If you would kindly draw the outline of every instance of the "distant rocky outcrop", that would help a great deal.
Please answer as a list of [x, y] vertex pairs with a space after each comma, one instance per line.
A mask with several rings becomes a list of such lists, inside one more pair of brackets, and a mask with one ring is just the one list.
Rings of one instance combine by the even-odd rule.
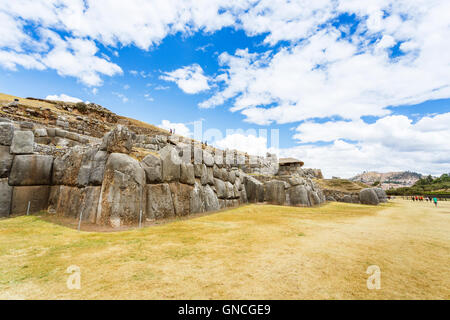
[[416, 182], [423, 177], [421, 174], [414, 172], [407, 171], [397, 172], [390, 172], [382, 173], [372, 171], [359, 174], [348, 180], [361, 182], [371, 186], [377, 186], [385, 190], [412, 186]]

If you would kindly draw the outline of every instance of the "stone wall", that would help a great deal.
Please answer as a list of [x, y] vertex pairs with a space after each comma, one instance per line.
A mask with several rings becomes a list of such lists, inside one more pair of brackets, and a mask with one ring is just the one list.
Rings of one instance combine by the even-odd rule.
[[[0, 123], [0, 216], [6, 217], [12, 214], [25, 214], [28, 209], [32, 213], [44, 210], [63, 216], [78, 219], [81, 214], [84, 221], [115, 227], [137, 224], [141, 216], [144, 220], [156, 220], [235, 207], [248, 202], [252, 203], [263, 202], [280, 205], [303, 206], [320, 205], [327, 197], [313, 180], [321, 173], [314, 169], [297, 168], [288, 172], [279, 170], [277, 156], [269, 154], [265, 157], [257, 157], [233, 150], [219, 150], [187, 138], [175, 136], [136, 134], [123, 125], [118, 125], [100, 140], [63, 129], [24, 124], [20, 122], [2, 119]], [[371, 202], [371, 194], [365, 197]]]

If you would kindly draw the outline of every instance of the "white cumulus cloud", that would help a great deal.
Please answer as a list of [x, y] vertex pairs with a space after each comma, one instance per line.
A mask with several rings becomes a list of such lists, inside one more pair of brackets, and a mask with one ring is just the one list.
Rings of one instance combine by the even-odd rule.
[[161, 124], [158, 125], [159, 127], [164, 129], [168, 131], [176, 129], [175, 130], [175, 134], [180, 135], [186, 137], [190, 137], [192, 136], [192, 132], [188, 126], [186, 124], [182, 123], [175, 123], [168, 120], [162, 120]]
[[64, 94], [59, 94], [61, 95], [48, 95], [45, 99], [49, 100], [60, 101], [76, 103], [79, 102], [84, 102], [81, 99]]
[[175, 70], [171, 72], [164, 72], [164, 74], [160, 76], [160, 79], [167, 81], [171, 81], [176, 83], [180, 89], [189, 94], [195, 94], [204, 91], [209, 90], [208, 77], [204, 75], [203, 70], [197, 63], [192, 65], [183, 67], [179, 69]]

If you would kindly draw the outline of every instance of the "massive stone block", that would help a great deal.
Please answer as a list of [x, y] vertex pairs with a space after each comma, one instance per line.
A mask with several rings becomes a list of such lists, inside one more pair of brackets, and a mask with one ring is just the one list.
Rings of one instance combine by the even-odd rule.
[[28, 154], [33, 153], [34, 147], [34, 136], [32, 131], [14, 131], [13, 139], [12, 140], [11, 144], [10, 153], [15, 154]]
[[212, 154], [207, 150], [203, 150], [203, 162], [206, 166], [211, 167], [214, 165], [214, 158]]
[[288, 189], [289, 198], [290, 200], [290, 204], [294, 206], [307, 206], [311, 205], [310, 202], [308, 195], [308, 191], [305, 186], [301, 185], [297, 185]]
[[162, 180], [162, 164], [159, 155], [148, 154], [142, 161], [141, 164], [146, 174], [146, 182], [149, 183], [160, 183]]
[[13, 187], [9, 186], [8, 181], [8, 179], [0, 179], [0, 217], [8, 217], [11, 211], [11, 207], [12, 195]]
[[9, 178], [9, 184], [13, 186], [51, 185], [51, 180], [53, 160], [53, 156], [43, 155], [16, 155], [13, 162]]
[[176, 182], [169, 184], [171, 192], [174, 205], [175, 213], [178, 216], [184, 216], [190, 214], [190, 197], [193, 187], [188, 185], [183, 184]]
[[212, 185], [210, 186], [214, 185], [214, 183], [213, 168], [211, 167], [207, 167], [207, 174], [206, 181], [207, 179], [207, 184]]
[[273, 204], [280, 205], [284, 205], [286, 201], [285, 183], [282, 181], [277, 180], [273, 180], [268, 182], [265, 184], [265, 200], [270, 203]]
[[205, 212], [204, 195], [203, 188], [200, 184], [196, 182], [193, 189], [191, 190], [190, 199], [190, 213], [200, 213]]
[[261, 182], [250, 176], [246, 175], [245, 177], [244, 175], [244, 183], [247, 195], [248, 202], [254, 203], [259, 202], [264, 202], [264, 186]]
[[119, 153], [112, 153], [109, 157], [106, 166], [100, 199], [99, 210], [98, 210], [96, 223], [110, 225], [114, 227], [119, 227], [119, 225], [136, 223], [139, 221], [140, 211], [145, 209], [145, 198], [144, 194], [145, 184], [145, 172], [140, 165], [138, 161], [125, 154]]
[[228, 181], [233, 184], [235, 183], [236, 179], [236, 175], [235, 171], [230, 171], [228, 174]]
[[100, 186], [102, 183], [107, 160], [109, 155], [107, 152], [103, 151], [97, 151], [92, 161], [91, 162], [89, 180], [89, 184], [95, 186]]
[[185, 184], [194, 185], [195, 181], [194, 168], [193, 164], [187, 163], [182, 163], [180, 169], [180, 182]]
[[293, 175], [288, 178], [288, 180], [289, 184], [293, 186], [299, 185], [303, 185], [305, 184], [305, 180], [301, 177], [298, 175]]
[[239, 200], [241, 204], [244, 204], [248, 202], [247, 196], [245, 188], [242, 188], [241, 192], [240, 190], [239, 192], [239, 196], [240, 196]]
[[93, 186], [82, 188], [67, 186], [52, 186], [50, 191], [48, 211], [59, 215], [78, 219], [82, 213], [82, 221], [88, 221], [92, 223], [96, 222], [97, 211], [100, 197], [101, 190], [101, 186]]
[[213, 168], [213, 177], [219, 179], [223, 180], [222, 176], [222, 172], [221, 168], [220, 168], [216, 165], [214, 165]]
[[1, 146], [0, 144], [0, 178], [7, 178], [9, 175], [14, 155], [13, 155], [9, 153], [9, 148], [11, 147], [5, 146]]
[[165, 183], [161, 184], [146, 185], [146, 189], [147, 198], [146, 201], [147, 207], [146, 214], [147, 218], [154, 219], [159, 219], [171, 217], [175, 216], [175, 211], [172, 198], [171, 192], [168, 184]]
[[309, 198], [311, 206], [318, 205], [321, 203], [321, 200], [316, 191], [312, 191], [308, 191], [308, 193]]
[[205, 164], [194, 164], [194, 173], [196, 178], [200, 178], [200, 181], [202, 185], [206, 185], [208, 182], [208, 173], [207, 168]]
[[227, 191], [225, 183], [221, 180], [216, 178], [214, 178], [214, 184], [217, 195], [217, 197], [221, 199], [225, 199], [227, 196]]
[[0, 145], [9, 146], [11, 145], [15, 129], [13, 124], [8, 122], [0, 122]]
[[181, 165], [181, 159], [176, 149], [171, 146], [167, 146], [160, 150], [162, 165], [162, 177], [165, 182], [179, 181], [180, 177]]
[[78, 176], [82, 165], [83, 155], [85, 151], [79, 147], [74, 147], [67, 152], [64, 156], [60, 158], [56, 158], [54, 161], [52, 178], [53, 184], [57, 185], [78, 186]]
[[205, 208], [205, 211], [209, 212], [210, 211], [215, 211], [220, 209], [219, 201], [217, 196], [209, 185], [205, 185], [203, 189], [203, 196]]
[[30, 202], [30, 208], [29, 212], [30, 214], [38, 212], [42, 210], [47, 210], [48, 206], [48, 201], [50, 189], [50, 186], [44, 185], [46, 186], [17, 186], [13, 187], [12, 201], [11, 208], [11, 214], [26, 214], [28, 205], [28, 202]]
[[373, 189], [377, 195], [377, 196], [379, 200], [379, 202], [385, 203], [386, 201], [387, 203], [387, 196], [385, 191], [381, 188], [373, 188]]
[[132, 147], [133, 133], [126, 127], [121, 125], [117, 125], [113, 130], [106, 134], [103, 138], [102, 146], [102, 150], [112, 153], [123, 153], [128, 154], [132, 151]]
[[373, 205], [377, 205], [379, 204], [379, 200], [377, 195], [375, 191], [371, 188], [368, 188], [361, 190], [359, 194], [360, 202], [363, 204]]
[[225, 190], [226, 198], [229, 199], [233, 199], [235, 196], [234, 190], [234, 186], [228, 181], [226, 181], [225, 184]]
[[104, 151], [100, 151], [95, 148], [87, 148], [78, 146], [71, 149], [63, 157], [54, 159], [52, 180], [55, 185], [77, 186], [82, 187], [90, 185], [98, 186], [102, 184], [108, 153]]

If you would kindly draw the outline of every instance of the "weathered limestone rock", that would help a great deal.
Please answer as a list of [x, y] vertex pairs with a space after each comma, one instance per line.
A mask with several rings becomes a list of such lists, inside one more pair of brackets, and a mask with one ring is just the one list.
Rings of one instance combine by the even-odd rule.
[[145, 172], [140, 165], [138, 161], [125, 154], [119, 153], [112, 153], [109, 157], [106, 166], [102, 188], [99, 209], [97, 215], [97, 223], [108, 224], [115, 227], [125, 224], [129, 224], [138, 222], [140, 210], [144, 210], [145, 206], [144, 188], [145, 186]]
[[172, 196], [175, 212], [176, 216], [184, 216], [190, 214], [190, 197], [193, 187], [188, 185], [183, 184], [176, 182], [169, 184]]
[[104, 136], [102, 144], [102, 150], [112, 153], [122, 153], [129, 154], [132, 150], [132, 143], [133, 135], [130, 130], [126, 127], [118, 124], [115, 128]]
[[192, 164], [188, 163], [182, 163], [180, 169], [180, 182], [185, 184], [194, 185], [195, 182], [194, 167]]
[[85, 151], [79, 147], [71, 148], [63, 157], [54, 159], [53, 170], [52, 181], [54, 185], [61, 185], [74, 186], [78, 185], [78, 177], [80, 169], [82, 165], [83, 156]]
[[146, 174], [146, 182], [149, 183], [160, 183], [162, 180], [162, 165], [160, 157], [157, 155], [149, 154], [142, 160], [141, 164]]
[[290, 200], [290, 204], [294, 206], [307, 206], [311, 205], [310, 202], [308, 195], [308, 191], [304, 185], [297, 185], [288, 189], [289, 198]]
[[9, 184], [13, 186], [21, 186], [44, 185], [50, 185], [51, 183], [52, 168], [53, 162], [53, 157], [46, 155], [16, 155], [13, 162], [9, 178]]
[[221, 180], [220, 179], [214, 178], [214, 183], [217, 195], [218, 198], [223, 199], [227, 197], [227, 191], [225, 183]]
[[231, 199], [235, 197], [234, 190], [234, 186], [228, 181], [225, 182], [226, 197], [227, 199]]
[[101, 187], [99, 186], [93, 186], [82, 188], [67, 186], [52, 186], [50, 190], [48, 211], [55, 214], [62, 216], [70, 217], [78, 220], [82, 213], [82, 221], [88, 221], [92, 223], [96, 222], [97, 211], [100, 197]]
[[47, 128], [46, 131], [47, 131], [47, 135], [50, 137], [55, 137], [56, 135], [56, 130], [58, 129], [54, 128]]
[[221, 179], [222, 181], [222, 170], [216, 165], [214, 165], [213, 168], [213, 174], [214, 178]]
[[352, 196], [350, 195], [344, 195], [344, 196], [341, 201], [346, 203], [350, 203], [354, 202], [352, 200]]
[[181, 160], [178, 153], [174, 147], [168, 145], [168, 146], [164, 147], [160, 152], [162, 164], [162, 177], [165, 182], [179, 181], [180, 177], [181, 165]]
[[209, 185], [205, 185], [203, 189], [203, 196], [205, 208], [205, 211], [209, 212], [210, 211], [215, 211], [220, 209], [219, 201], [217, 197], [217, 196]]
[[214, 185], [214, 183], [213, 168], [211, 167], [207, 167], [207, 184], [212, 185], [210, 186]]
[[89, 184], [95, 186], [100, 186], [102, 183], [107, 160], [109, 156], [107, 152], [98, 150], [95, 154], [94, 158], [91, 162], [89, 180]]
[[193, 150], [193, 156], [194, 164], [202, 164], [203, 162], [203, 151], [201, 145], [195, 144]]
[[162, 184], [147, 185], [146, 188], [147, 199], [146, 201], [147, 205], [147, 209], [146, 214], [148, 219], [160, 219], [164, 218], [173, 217], [175, 213], [171, 192], [168, 184], [166, 182]]
[[10, 213], [11, 209], [12, 194], [13, 188], [14, 187], [9, 186], [8, 181], [8, 179], [0, 179], [0, 217], [8, 217]]
[[371, 188], [366, 188], [362, 190], [361, 190], [359, 194], [360, 202], [363, 204], [373, 205], [377, 205], [379, 204], [379, 200], [377, 195], [375, 191]]
[[305, 180], [301, 177], [297, 175], [293, 175], [288, 178], [288, 180], [289, 184], [293, 186], [300, 185], [301, 185], [305, 184]]
[[387, 196], [385, 191], [381, 188], [373, 188], [373, 189], [377, 195], [377, 196], [379, 200], [379, 202], [385, 203], [386, 201], [387, 203]]
[[83, 202], [81, 207], [83, 211], [83, 215], [82, 220], [84, 221], [88, 221], [92, 223], [96, 223], [97, 213], [101, 191], [101, 186], [89, 186], [82, 189], [83, 198]]
[[263, 202], [264, 200], [264, 185], [259, 181], [252, 177], [248, 175], [244, 177], [244, 183], [247, 195], [248, 201], [249, 202], [253, 203], [258, 202]]
[[272, 204], [281, 205], [285, 204], [286, 201], [285, 184], [283, 181], [275, 180], [274, 180], [267, 182], [265, 185], [265, 200], [268, 202]]
[[203, 150], [203, 162], [206, 166], [211, 167], [214, 165], [214, 158], [209, 151], [205, 150]]
[[36, 128], [38, 129], [34, 129], [34, 133], [35, 137], [47, 137], [47, 130], [44, 128]]
[[192, 190], [190, 196], [190, 213], [200, 213], [205, 212], [205, 206], [203, 197], [204, 195], [202, 186], [198, 183], [196, 182], [193, 189]]
[[0, 178], [7, 178], [9, 175], [11, 168], [14, 155], [10, 154], [9, 151], [10, 148], [7, 146], [1, 146], [0, 144]]
[[34, 143], [34, 137], [33, 132], [29, 131], [14, 131], [13, 139], [12, 140], [11, 144], [10, 153], [15, 154], [28, 154], [33, 153]]
[[67, 217], [76, 218], [81, 214], [81, 209], [82, 199], [81, 188], [68, 186], [52, 186], [50, 190], [48, 211], [52, 213], [56, 213], [58, 215]]
[[321, 203], [321, 200], [316, 191], [309, 191], [308, 194], [310, 200], [311, 206], [318, 205]]
[[196, 178], [200, 178], [200, 181], [202, 185], [206, 185], [208, 182], [208, 177], [207, 168], [205, 164], [194, 164], [194, 173]]
[[9, 146], [11, 145], [14, 133], [14, 126], [12, 123], [6, 122], [0, 122], [0, 145]]
[[239, 199], [240, 203], [243, 204], [248, 202], [247, 196], [245, 188], [242, 188], [241, 192], [240, 190]]
[[29, 212], [30, 214], [38, 212], [42, 210], [47, 210], [48, 206], [48, 202], [50, 186], [17, 186], [13, 187], [12, 201], [11, 208], [11, 214], [26, 214], [28, 205], [28, 202], [30, 202], [30, 208]]
[[221, 171], [220, 178], [221, 179], [224, 181], [228, 181], [229, 177], [228, 179], [228, 172], [226, 168], [221, 168], [220, 171]]
[[228, 181], [233, 184], [235, 183], [236, 179], [236, 175], [234, 171], [230, 171], [228, 174]]
[[223, 151], [221, 150], [216, 149], [214, 156], [214, 163], [217, 167], [221, 168], [223, 166], [224, 162], [224, 158]]

